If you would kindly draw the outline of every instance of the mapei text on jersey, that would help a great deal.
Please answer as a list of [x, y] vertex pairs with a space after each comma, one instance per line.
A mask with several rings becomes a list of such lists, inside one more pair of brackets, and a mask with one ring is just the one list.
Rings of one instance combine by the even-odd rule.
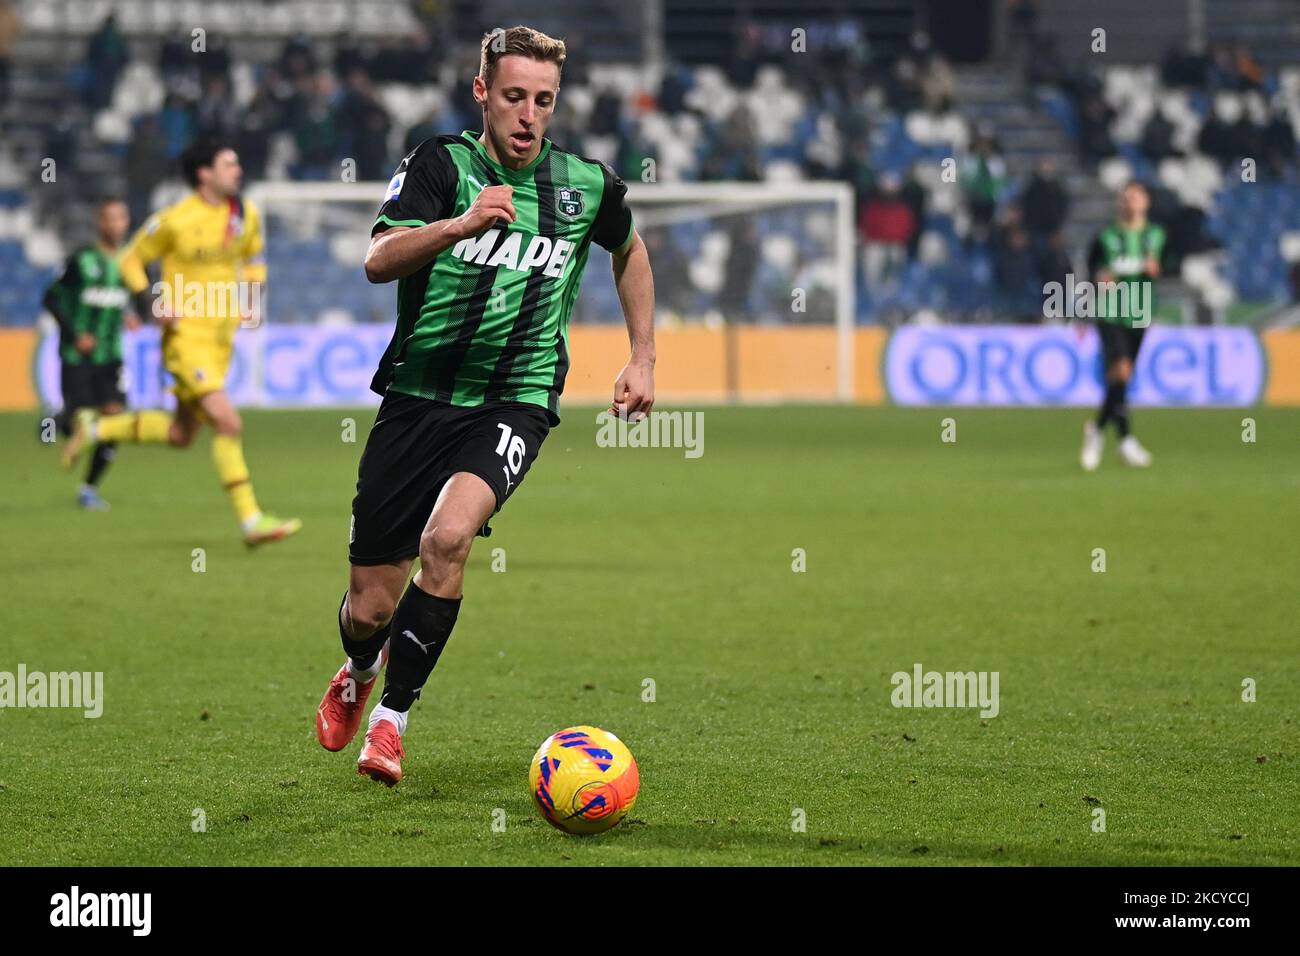
[[544, 264], [543, 276], [559, 278], [575, 247], [574, 242], [534, 234], [521, 255], [522, 242], [525, 232], [509, 231], [498, 247], [498, 240], [503, 230], [495, 228], [486, 231], [479, 236], [459, 240], [452, 249], [452, 256], [463, 260], [491, 267], [503, 266], [514, 271], [526, 272]]

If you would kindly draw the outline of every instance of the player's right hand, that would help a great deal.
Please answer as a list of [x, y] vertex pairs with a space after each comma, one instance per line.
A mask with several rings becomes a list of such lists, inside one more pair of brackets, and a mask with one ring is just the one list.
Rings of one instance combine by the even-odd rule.
[[84, 332], [77, 335], [74, 343], [77, 351], [84, 356], [89, 355], [95, 347], [97, 341], [95, 335]]
[[154, 321], [159, 326], [164, 329], [173, 325], [176, 321], [178, 317], [170, 307], [164, 304], [163, 300], [160, 299], [155, 301], [152, 311]]
[[480, 191], [468, 209], [457, 218], [460, 224], [460, 233], [466, 237], [476, 236], [488, 228], [494, 226], [497, 220], [504, 220], [508, 223], [514, 223], [517, 217], [512, 201], [513, 188], [509, 186], [487, 186]]

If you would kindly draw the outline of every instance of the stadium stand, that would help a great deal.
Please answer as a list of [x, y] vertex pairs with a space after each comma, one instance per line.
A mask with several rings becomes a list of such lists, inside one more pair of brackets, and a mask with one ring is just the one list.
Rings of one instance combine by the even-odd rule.
[[[1083, 269], [1086, 243], [1111, 214], [1114, 190], [1134, 176], [1156, 187], [1155, 216], [1171, 233], [1162, 294], [1171, 320], [1233, 321], [1292, 300], [1293, 269], [1300, 258], [1300, 207], [1294, 130], [1300, 118], [1300, 36], [1260, 25], [1292, 22], [1283, 0], [1249, 0], [1251, 17], [1231, 14], [1240, 4], [1207, 3], [1205, 53], [1169, 47], [1169, 23], [1180, 23], [1187, 5], [1156, 0], [1165, 15], [1157, 32], [1130, 6], [1107, 0], [1084, 13], [1063, 0], [1013, 4], [1016, 28], [1001, 62], [951, 64], [914, 25], [910, 3], [886, 0], [853, 17], [831, 4], [810, 6], [817, 57], [789, 57], [790, 23], [760, 16], [740, 24], [707, 4], [669, 3], [663, 50], [646, 50], [652, 32], [629, 10], [610, 20], [597, 0], [568, 0], [552, 5], [554, 22], [603, 22], [608, 26], [568, 36], [576, 52], [551, 137], [635, 179], [653, 157], [658, 181], [839, 179], [853, 183], [858, 207], [858, 322], [1041, 320], [1041, 283]], [[0, 265], [9, 279], [0, 290], [0, 323], [27, 326], [38, 320], [40, 291], [62, 258], [64, 238], [87, 232], [90, 198], [107, 191], [127, 196], [136, 222], [176, 191], [175, 157], [194, 134], [216, 131], [237, 145], [250, 180], [324, 180], [350, 159], [357, 180], [384, 180], [400, 155], [434, 130], [472, 128], [477, 121], [464, 81], [476, 69], [477, 35], [508, 13], [509, 4], [448, 4], [431, 16], [418, 5], [353, 2], [329, 5], [347, 24], [326, 17], [304, 25], [294, 3], [269, 4], [252, 20], [236, 18], [248, 4], [209, 3], [202, 54], [164, 6], [126, 0], [111, 18], [87, 23], [76, 3], [11, 4], [23, 21], [0, 125]], [[338, 306], [357, 321], [388, 321], [388, 298], [360, 281], [356, 262], [337, 260], [337, 245], [305, 236], [270, 246], [270, 266], [307, 322]], [[1089, 58], [1086, 39], [1097, 16], [1117, 24], [1106, 59]], [[1163, 69], [1123, 65], [1155, 49], [1169, 49]], [[1240, 158], [1255, 157], [1258, 183], [1240, 183]], [[74, 173], [42, 182], [44, 161]], [[719, 63], [714, 50], [735, 51]]]

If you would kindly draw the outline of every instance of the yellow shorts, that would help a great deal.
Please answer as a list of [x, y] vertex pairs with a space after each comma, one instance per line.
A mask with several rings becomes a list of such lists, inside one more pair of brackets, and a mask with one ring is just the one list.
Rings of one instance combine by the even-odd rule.
[[171, 390], [182, 404], [196, 402], [208, 394], [224, 389], [226, 376], [232, 358], [232, 348], [215, 343], [197, 343], [173, 340], [163, 343], [163, 365], [175, 380]]

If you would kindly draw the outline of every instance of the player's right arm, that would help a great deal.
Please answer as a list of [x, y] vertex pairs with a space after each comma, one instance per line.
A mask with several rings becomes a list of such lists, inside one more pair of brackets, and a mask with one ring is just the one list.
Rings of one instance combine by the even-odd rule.
[[143, 322], [154, 318], [162, 324], [169, 324], [175, 317], [157, 308], [146, 268], [148, 264], [156, 261], [172, 249], [173, 234], [167, 219], [167, 209], [154, 214], [137, 232], [118, 258], [124, 284], [133, 295], [137, 314]]
[[1109, 282], [1114, 281], [1114, 275], [1109, 269], [1105, 268], [1106, 256], [1100, 232], [1095, 238], [1089, 250], [1088, 261], [1088, 268], [1094, 282]]
[[72, 324], [75, 304], [84, 282], [81, 272], [78, 252], [74, 252], [67, 260], [63, 274], [48, 287], [43, 298], [43, 305], [58, 323], [64, 342], [70, 341], [81, 354], [87, 355], [93, 350], [96, 343], [95, 337], [89, 333], [76, 334]]
[[372, 232], [372, 240], [364, 261], [367, 278], [373, 283], [384, 283], [411, 275], [458, 241], [477, 235], [498, 220], [514, 223], [516, 215], [511, 199], [512, 189], [507, 186], [490, 186], [481, 190], [469, 208], [461, 216], [451, 217], [458, 175], [452, 162], [437, 142], [427, 141], [402, 160], [391, 181]]
[[446, 249], [463, 239], [477, 235], [500, 219], [514, 223], [516, 215], [511, 199], [512, 188], [508, 186], [490, 186], [481, 191], [464, 214], [458, 217], [436, 221], [419, 227], [392, 227], [373, 237], [365, 259], [366, 276], [373, 283], [385, 283], [414, 273]]

